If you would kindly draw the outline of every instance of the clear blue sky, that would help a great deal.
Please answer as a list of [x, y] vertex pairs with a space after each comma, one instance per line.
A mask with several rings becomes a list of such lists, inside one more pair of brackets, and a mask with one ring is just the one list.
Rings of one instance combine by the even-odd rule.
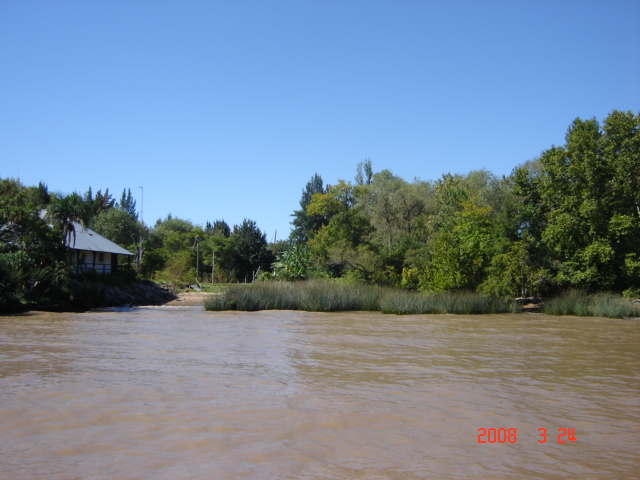
[[80, 1], [1, 0], [0, 4], [0, 177], [18, 177], [29, 186], [44, 180], [51, 190], [67, 193], [108, 188], [117, 197], [128, 187], [140, 205], [141, 185], [144, 189], [144, 220], [148, 225], [170, 213], [198, 224], [223, 218], [231, 225], [252, 218], [270, 239], [288, 237], [292, 212], [297, 208], [303, 187], [316, 171], [328, 183], [353, 179], [357, 163], [370, 157], [375, 171], [387, 169], [406, 179], [437, 179], [445, 172], [460, 173], [485, 168], [500, 176], [564, 139], [567, 126], [575, 117], [603, 119], [612, 109], [640, 111], [640, 2], [636, 0], [523, 1], [333, 0], [206, 1], [108, 0]]

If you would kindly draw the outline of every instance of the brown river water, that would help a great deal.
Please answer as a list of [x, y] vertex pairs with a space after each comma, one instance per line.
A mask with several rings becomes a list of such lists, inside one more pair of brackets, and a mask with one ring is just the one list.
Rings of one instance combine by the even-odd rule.
[[514, 479], [640, 479], [640, 320], [512, 315], [455, 316], [451, 315], [396, 316], [361, 312], [328, 314], [282, 311], [256, 312], [204, 312], [201, 307], [179, 308], [158, 307], [75, 313], [32, 313], [16, 316], [0, 316], [0, 479]]

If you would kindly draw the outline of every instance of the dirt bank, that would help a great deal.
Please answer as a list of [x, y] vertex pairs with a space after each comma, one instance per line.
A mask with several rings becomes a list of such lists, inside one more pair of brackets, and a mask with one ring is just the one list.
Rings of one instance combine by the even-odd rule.
[[212, 295], [217, 295], [213, 293], [195, 292], [185, 292], [178, 294], [178, 298], [169, 302], [164, 305], [169, 306], [194, 306], [203, 305], [204, 299]]

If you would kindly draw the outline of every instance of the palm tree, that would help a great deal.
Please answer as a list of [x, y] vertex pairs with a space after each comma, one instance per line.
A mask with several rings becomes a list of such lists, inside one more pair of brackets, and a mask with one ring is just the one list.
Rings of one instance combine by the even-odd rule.
[[57, 196], [53, 202], [49, 206], [46, 213], [47, 220], [55, 227], [59, 228], [62, 232], [62, 236], [61, 240], [63, 244], [71, 245], [71, 236], [73, 236], [73, 245], [75, 245], [76, 233], [74, 222], [79, 223], [84, 226], [86, 224], [87, 210], [86, 205], [76, 192], [66, 196]]

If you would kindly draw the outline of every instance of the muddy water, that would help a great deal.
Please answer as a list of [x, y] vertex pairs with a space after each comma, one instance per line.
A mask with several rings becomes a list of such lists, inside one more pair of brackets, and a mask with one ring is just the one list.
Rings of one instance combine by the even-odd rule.
[[[640, 478], [640, 321], [544, 317], [540, 315], [456, 316], [396, 316], [364, 313], [324, 314], [295, 312], [211, 313], [198, 309], [143, 308], [130, 310], [65, 314], [35, 314], [0, 317], [0, 479], [140, 478], [151, 479], [374, 479]], [[558, 428], [574, 428], [575, 442], [559, 435]], [[478, 428], [497, 429], [480, 438], [494, 443], [478, 444]], [[546, 443], [541, 442], [540, 428], [546, 428]]]

